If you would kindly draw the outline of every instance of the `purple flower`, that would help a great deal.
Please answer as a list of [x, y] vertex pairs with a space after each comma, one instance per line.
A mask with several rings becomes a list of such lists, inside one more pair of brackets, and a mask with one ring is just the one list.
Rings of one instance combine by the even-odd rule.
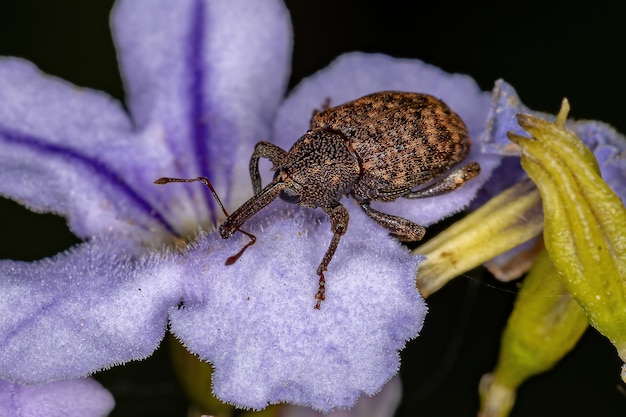
[[91, 379], [52, 382], [44, 385], [24, 386], [19, 384], [0, 381], [0, 415], [18, 417], [62, 417], [105, 416], [113, 409], [114, 403], [112, 396], [96, 382]]
[[[0, 380], [34, 384], [79, 378], [109, 367], [149, 356], [158, 346], [167, 328], [190, 350], [214, 365], [213, 389], [219, 398], [242, 407], [263, 408], [269, 403], [288, 402], [326, 411], [352, 406], [361, 394], [373, 395], [395, 374], [399, 365], [398, 350], [419, 332], [427, 309], [413, 282], [421, 258], [413, 255], [347, 200], [351, 221], [327, 273], [327, 299], [320, 310], [313, 309], [317, 282], [315, 271], [331, 238], [329, 221], [322, 212], [274, 201], [244, 225], [259, 239], [233, 266], [224, 266], [224, 260], [239, 250], [248, 239], [239, 234], [227, 241], [211, 230], [224, 219], [208, 191], [198, 183], [157, 187], [152, 182], [161, 176], [184, 177], [209, 176], [230, 211], [253, 195], [247, 165], [255, 142], [269, 138], [286, 149], [306, 131], [311, 113], [329, 97], [334, 105], [379, 90], [420, 91], [440, 97], [464, 118], [474, 139], [483, 132], [490, 99], [468, 76], [450, 75], [418, 61], [363, 54], [347, 54], [302, 83], [282, 102], [288, 77], [291, 35], [288, 13], [280, 1], [185, 1], [119, 0], [111, 19], [127, 95], [124, 106], [100, 92], [77, 87], [40, 73], [31, 63], [11, 58], [0, 59], [0, 194], [20, 202], [31, 209], [65, 215], [73, 232], [85, 242], [52, 258], [30, 263], [7, 260], [1, 262]], [[382, 210], [428, 225], [465, 207], [501, 159], [482, 155], [475, 145], [469, 159], [481, 163], [482, 174], [456, 193], [431, 199], [380, 204]], [[54, 391], [57, 382], [40, 388]]]
[[[492, 102], [487, 122], [488, 128], [480, 139], [482, 147], [484, 153], [511, 157], [504, 160], [494, 176], [494, 180], [489, 182], [481, 191], [491, 190], [491, 194], [495, 194], [523, 178], [527, 177], [519, 162], [520, 148], [507, 138], [507, 132], [512, 132], [517, 135], [528, 135], [518, 124], [517, 115], [521, 113], [534, 115], [549, 120], [554, 120], [555, 116], [531, 110], [522, 103], [515, 90], [511, 85], [502, 80], [497, 80], [492, 95]], [[625, 141], [624, 136], [605, 123], [597, 121], [583, 120], [578, 121], [568, 120], [565, 127], [576, 134], [594, 154], [598, 162], [603, 179], [623, 201], [626, 201], [626, 161], [623, 151]]]

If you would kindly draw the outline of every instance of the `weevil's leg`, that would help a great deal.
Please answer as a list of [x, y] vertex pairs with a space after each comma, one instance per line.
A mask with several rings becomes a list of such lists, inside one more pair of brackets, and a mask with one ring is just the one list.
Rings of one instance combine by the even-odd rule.
[[[207, 177], [199, 177], [190, 179], [184, 178], [161, 177], [153, 182], [160, 185], [176, 182], [191, 182], [202, 181], [210, 190], [221, 209], [228, 220], [230, 217], [212, 184]], [[227, 258], [225, 265], [232, 265], [245, 251], [249, 247], [253, 245], [256, 241], [256, 236], [239, 228], [237, 225], [229, 231], [231, 237], [235, 230], [249, 237], [250, 241], [236, 254]]]
[[281, 148], [269, 142], [261, 141], [256, 144], [254, 151], [251, 157], [249, 168], [251, 178], [254, 192], [255, 195], [261, 191], [262, 187], [262, 183], [258, 165], [260, 158], [268, 158], [273, 164], [273, 169], [276, 169], [284, 158], [287, 152]]
[[329, 108], [330, 108], [331, 99], [330, 97], [326, 97], [322, 104], [321, 108], [319, 109], [314, 109], [310, 120], [309, 127], [311, 129], [318, 127], [318, 125], [315, 121], [315, 116], [325, 110]]
[[319, 309], [321, 305], [321, 302], [325, 300], [325, 281], [324, 274], [338, 246], [341, 236], [346, 233], [349, 220], [349, 216], [348, 212], [343, 205], [340, 204], [330, 208], [324, 208], [325, 213], [330, 217], [331, 223], [331, 231], [333, 232], [333, 236], [329, 246], [317, 270], [317, 273], [319, 277], [319, 285], [318, 290], [315, 296], [316, 302], [315, 308]]
[[472, 162], [453, 171], [445, 177], [438, 181], [424, 188], [404, 194], [402, 197], [409, 199], [423, 198], [436, 196], [448, 193], [461, 187], [468, 181], [480, 173], [480, 167], [478, 163]]
[[390, 231], [392, 235], [402, 241], [418, 241], [422, 239], [425, 233], [425, 229], [423, 227], [403, 218], [383, 213], [371, 208], [368, 201], [361, 202], [357, 201], [365, 213], [376, 222]]

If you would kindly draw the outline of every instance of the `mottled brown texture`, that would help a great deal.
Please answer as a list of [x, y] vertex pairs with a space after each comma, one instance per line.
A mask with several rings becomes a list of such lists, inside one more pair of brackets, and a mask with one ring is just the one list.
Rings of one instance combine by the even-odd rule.
[[[250, 173], [255, 195], [229, 216], [219, 229], [223, 238], [230, 238], [247, 219], [278, 197], [288, 202], [311, 208], [321, 207], [330, 219], [333, 238], [317, 270], [319, 277], [316, 308], [320, 308], [321, 303], [325, 298], [325, 279], [324, 275], [342, 236], [348, 230], [349, 214], [339, 200], [344, 196], [351, 196], [368, 216], [403, 241], [421, 240], [425, 232], [424, 228], [406, 219], [380, 212], [370, 207], [370, 201], [392, 201], [398, 198], [423, 198], [443, 194], [457, 189], [480, 172], [478, 163], [471, 163], [446, 173], [455, 165], [462, 161], [468, 154], [471, 142], [464, 122], [441, 101], [429, 95], [403, 92], [378, 92], [333, 108], [326, 101], [322, 111], [314, 111], [309, 130], [287, 152], [268, 142], [258, 142], [250, 160]], [[274, 179], [263, 189], [258, 165], [259, 158], [267, 158], [273, 163]]]
[[354, 185], [354, 194], [365, 199], [384, 201], [392, 201], [405, 194], [415, 187], [425, 183], [441, 175], [451, 167], [464, 159], [469, 151], [470, 143], [466, 126], [458, 115], [450, 110], [444, 103], [434, 97], [425, 94], [392, 92], [378, 92], [340, 106], [322, 111], [314, 115], [312, 124], [315, 128], [340, 132], [350, 141], [361, 166], [361, 175]]

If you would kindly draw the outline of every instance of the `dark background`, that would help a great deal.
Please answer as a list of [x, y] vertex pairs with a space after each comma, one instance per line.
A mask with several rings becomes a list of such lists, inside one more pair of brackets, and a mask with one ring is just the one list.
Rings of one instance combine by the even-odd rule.
[[[450, 3], [452, 2], [287, 0], [294, 24], [295, 42], [291, 87], [304, 77], [326, 66], [336, 56], [347, 51], [357, 50], [423, 59], [448, 71], [472, 74], [483, 89], [490, 89], [497, 78], [504, 78], [515, 87], [526, 105], [537, 110], [556, 112], [564, 95], [570, 99], [572, 117], [604, 120], [626, 133], [623, 101], [626, 94], [624, 59], [626, 36], [623, 11], [617, 2], [516, 2], [503, 6], [501, 1]], [[480, 376], [493, 368], [497, 356], [499, 336], [515, 298], [516, 286], [499, 284], [480, 270], [456, 280], [429, 299], [430, 313], [421, 338], [412, 342], [403, 353], [402, 375], [406, 394], [397, 416], [474, 416], [478, 407], [477, 386]], [[33, 61], [45, 71], [80, 85], [103, 90], [120, 99], [124, 97], [108, 25], [111, 0], [24, 0], [0, 2], [0, 55], [16, 55]], [[620, 363], [613, 347], [593, 330], [589, 330], [574, 351], [550, 372], [530, 380], [520, 390], [513, 416], [626, 416], [626, 392], [618, 377]], [[118, 404], [112, 416], [183, 416], [187, 405], [169, 369], [166, 349], [161, 349], [149, 360], [104, 372], [97, 377], [114, 393]], [[30, 260], [50, 256], [78, 242], [60, 217], [34, 214], [9, 201], [0, 199], [0, 258]]]

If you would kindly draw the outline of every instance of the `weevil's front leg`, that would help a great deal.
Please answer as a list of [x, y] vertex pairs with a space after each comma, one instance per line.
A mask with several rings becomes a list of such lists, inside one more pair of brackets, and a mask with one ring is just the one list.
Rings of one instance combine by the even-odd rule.
[[321, 302], [325, 300], [325, 281], [324, 274], [338, 246], [341, 236], [346, 233], [349, 220], [349, 216], [348, 212], [342, 204], [336, 205], [338, 206], [327, 208], [323, 208], [326, 214], [330, 217], [331, 223], [331, 231], [333, 232], [333, 236], [329, 246], [317, 270], [317, 273], [319, 277], [319, 286], [315, 298], [317, 302], [314, 308], [319, 309], [321, 305]]
[[402, 241], [418, 241], [422, 239], [425, 233], [425, 229], [423, 227], [403, 218], [383, 213], [371, 208], [368, 201], [358, 202], [360, 206], [366, 214], [380, 225], [384, 227], [390, 231], [392, 235]]
[[249, 168], [251, 178], [254, 192], [255, 195], [261, 191], [262, 187], [262, 183], [258, 165], [260, 158], [268, 158], [273, 164], [273, 170], [275, 170], [280, 164], [284, 158], [287, 152], [281, 148], [269, 142], [261, 141], [256, 144], [254, 151], [251, 157]]
[[409, 199], [426, 198], [445, 194], [455, 190], [463, 186], [468, 181], [480, 173], [480, 167], [478, 163], [472, 162], [453, 171], [445, 177], [422, 189], [404, 194], [402, 197]]

